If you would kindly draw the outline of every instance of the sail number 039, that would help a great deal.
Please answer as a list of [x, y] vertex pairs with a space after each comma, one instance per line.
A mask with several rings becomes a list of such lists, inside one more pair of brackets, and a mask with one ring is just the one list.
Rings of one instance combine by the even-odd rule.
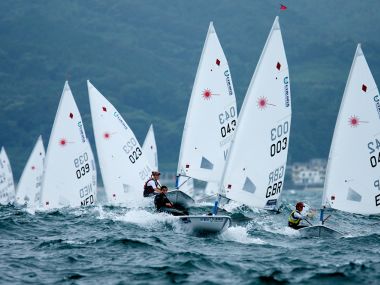
[[[219, 114], [219, 121], [221, 125], [223, 125], [220, 130], [221, 131], [221, 135], [223, 138], [227, 136], [227, 134], [228, 134], [234, 131], [236, 127], [236, 119], [234, 119], [236, 116], [236, 110], [234, 106], [231, 106], [229, 110], [225, 111], [224, 112]], [[232, 120], [230, 123], [229, 120], [232, 119]]]
[[76, 170], [76, 175], [77, 179], [79, 179], [85, 175], [90, 171], [90, 167], [88, 161], [88, 156], [87, 152], [84, 152], [83, 154], [78, 157], [74, 159], [74, 163]]
[[281, 151], [286, 149], [288, 144], [286, 134], [288, 134], [289, 130], [289, 125], [288, 121], [283, 122], [285, 123], [279, 125], [275, 128], [271, 128], [271, 141], [274, 142], [270, 147], [270, 153], [271, 157], [275, 156], [277, 154], [275, 153], [280, 153]]
[[142, 152], [139, 146], [137, 146], [137, 143], [135, 139], [133, 138], [131, 138], [123, 147], [123, 149], [128, 156], [128, 157], [132, 164], [134, 164], [139, 158], [142, 154]]

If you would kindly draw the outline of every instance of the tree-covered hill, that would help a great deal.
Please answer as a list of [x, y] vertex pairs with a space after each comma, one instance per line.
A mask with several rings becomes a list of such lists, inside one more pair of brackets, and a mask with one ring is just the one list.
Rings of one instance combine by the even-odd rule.
[[87, 78], [117, 107], [142, 143], [150, 123], [154, 124], [158, 142], [159, 160], [162, 169], [175, 170], [187, 107], [195, 74], [209, 22], [213, 21], [230, 65], [239, 108], [275, 16], [279, 14], [290, 71], [292, 93], [293, 117], [290, 157], [291, 161], [302, 161], [314, 157], [327, 157], [338, 108], [357, 43], [361, 42], [368, 61], [376, 80], [380, 83], [380, 18], [379, 14], [380, 2], [376, 0], [359, 1], [325, 0], [314, 1], [286, 0], [281, 2], [289, 7], [287, 11], [279, 11], [280, 1], [271, 0], [209, 0], [153, 0], [131, 1], [124, 0], [102, 1], [27, 1], [8, 0], [0, 2], [0, 111], [0, 144], [5, 146], [10, 157], [17, 180], [39, 134], [43, 134], [46, 146], [65, 79], [68, 79], [85, 123], [87, 134], [93, 143], [93, 139], [86, 83]]

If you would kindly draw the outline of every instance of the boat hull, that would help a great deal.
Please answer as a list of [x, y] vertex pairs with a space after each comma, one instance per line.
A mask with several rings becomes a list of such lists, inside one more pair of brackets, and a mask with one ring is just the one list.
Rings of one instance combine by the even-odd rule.
[[190, 216], [185, 216], [179, 217], [179, 220], [183, 229], [192, 234], [218, 234], [223, 232], [230, 227], [231, 223], [231, 218], [228, 216], [203, 216], [205, 215], [199, 216], [192, 215]]
[[167, 198], [174, 204], [174, 206], [186, 209], [194, 205], [195, 202], [194, 201], [190, 196], [183, 192], [179, 190], [174, 190], [167, 193], [166, 194]]
[[338, 238], [344, 235], [340, 232], [323, 225], [315, 225], [317, 226], [312, 226], [299, 229], [299, 231], [302, 237], [306, 237], [309, 238], [313, 237], [332, 238]]

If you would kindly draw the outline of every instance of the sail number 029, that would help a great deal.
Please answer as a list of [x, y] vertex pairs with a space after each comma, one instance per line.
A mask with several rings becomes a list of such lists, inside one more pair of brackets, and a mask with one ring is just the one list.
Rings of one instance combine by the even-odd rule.
[[[271, 140], [273, 143], [270, 147], [270, 153], [271, 157], [275, 156], [277, 154], [275, 153], [280, 153], [281, 151], [286, 149], [288, 144], [286, 134], [288, 134], [289, 130], [289, 125], [288, 121], [283, 122], [285, 123], [279, 125], [275, 128], [271, 128]], [[286, 136], [282, 138], [281, 139], [282, 136]], [[277, 141], [277, 142], [274, 141], [278, 140]]]
[[78, 157], [74, 159], [74, 163], [76, 170], [76, 175], [77, 179], [79, 179], [85, 175], [90, 171], [90, 167], [88, 161], [88, 156], [87, 152], [84, 152], [83, 155], [81, 155]]

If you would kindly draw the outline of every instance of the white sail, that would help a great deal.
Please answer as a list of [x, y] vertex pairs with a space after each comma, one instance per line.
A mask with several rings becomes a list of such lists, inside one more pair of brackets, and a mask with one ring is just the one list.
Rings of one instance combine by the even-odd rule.
[[[182, 175], [205, 181], [219, 184], [220, 182], [230, 144], [237, 124], [237, 115], [236, 100], [232, 81], [228, 63], [223, 51], [212, 23], [211, 22], [208, 31], [194, 83], [187, 114], [183, 133], [177, 172]], [[187, 178], [183, 177], [179, 184], [181, 184]]]
[[187, 174], [183, 173], [182, 175], [177, 176], [178, 181], [176, 181], [176, 188], [185, 193], [191, 197], [194, 197], [195, 193], [194, 192], [194, 181], [191, 177], [183, 176]]
[[259, 208], [271, 209], [275, 208], [282, 191], [288, 151], [290, 126], [291, 122], [291, 105], [288, 66], [281, 33], [278, 17], [276, 17], [245, 97], [239, 116], [238, 125], [232, 145], [225, 170], [221, 192], [228, 198], [247, 205]]
[[17, 186], [16, 199], [16, 203], [23, 205], [25, 204], [28, 206], [33, 207], [40, 204], [40, 200], [44, 167], [45, 151], [41, 135], [39, 137], [28, 160], [22, 173], [21, 177]]
[[96, 194], [97, 190], [96, 177], [96, 170], [95, 163], [92, 151], [87, 139], [79, 111], [67, 82], [66, 81], [60, 101], [50, 137], [45, 160], [45, 169], [42, 187], [41, 201], [42, 205], [45, 209], [56, 208], [67, 206], [73, 207], [91, 205], [96, 202]]
[[142, 147], [143, 152], [146, 156], [148, 163], [153, 169], [154, 170], [158, 171], [158, 162], [157, 149], [155, 137], [154, 132], [153, 125], [151, 125], [149, 129]]
[[109, 101], [88, 81], [88, 89], [90, 101], [91, 113], [98, 157], [104, 185], [107, 196], [109, 202], [115, 204], [125, 203], [129, 201], [135, 201], [143, 198], [143, 184], [149, 179], [152, 170], [142, 149], [134, 134], [121, 115]]
[[378, 89], [360, 46], [358, 45], [347, 82], [337, 120], [329, 156], [322, 206], [329, 206], [336, 209], [353, 213], [366, 214], [380, 214], [380, 98]]
[[0, 204], [5, 205], [11, 203], [13, 203], [15, 199], [15, 190], [13, 176], [11, 166], [8, 157], [4, 148], [5, 147], [2, 147], [0, 153]]

